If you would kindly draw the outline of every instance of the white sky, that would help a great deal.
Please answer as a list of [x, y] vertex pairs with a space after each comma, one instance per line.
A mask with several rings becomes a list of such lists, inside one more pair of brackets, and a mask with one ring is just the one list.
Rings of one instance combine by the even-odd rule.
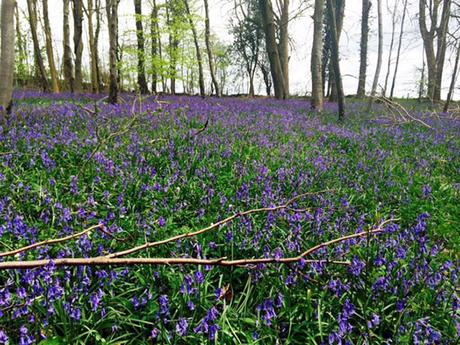
[[[424, 52], [421, 38], [419, 34], [417, 12], [418, 0], [410, 0], [409, 12], [406, 18], [405, 33], [403, 37], [402, 52], [395, 93], [398, 96], [416, 96]], [[292, 94], [304, 94], [311, 89], [310, 63], [310, 54], [313, 30], [312, 7], [299, 18], [290, 23], [290, 32], [292, 43], [290, 57], [290, 86]], [[347, 0], [343, 31], [340, 44], [341, 66], [345, 91], [348, 95], [356, 93], [358, 80], [361, 4], [361, 0]], [[230, 43], [231, 37], [228, 30], [229, 19], [232, 14], [233, 0], [209, 0], [211, 15], [210, 19], [212, 32], [222, 41]], [[368, 69], [367, 90], [372, 82], [377, 56], [377, 12], [376, 0], [374, 0], [371, 12], [368, 60]], [[396, 0], [383, 0], [384, 34], [384, 55], [379, 84], [383, 85], [387, 69], [387, 61], [392, 29], [391, 15], [386, 7], [393, 8], [395, 1], [399, 2], [399, 11], [402, 11], [402, 1]], [[55, 45], [54, 49], [59, 59], [62, 53], [62, 0], [49, 0], [50, 18]], [[119, 11], [120, 34], [125, 30], [134, 28], [134, 9], [133, 0], [121, 0]], [[447, 93], [454, 61], [453, 52], [448, 52], [446, 62], [443, 83], [443, 96]], [[107, 34], [105, 24], [101, 36], [101, 57], [103, 62], [107, 61]], [[194, 0], [194, 7], [198, 13], [204, 16], [202, 0]], [[247, 92], [246, 84], [241, 83], [232, 87], [231, 91], [242, 92]], [[150, 12], [150, 0], [143, 1], [143, 8], [146, 14]], [[20, 8], [27, 12], [26, 0], [17, 0]], [[291, 8], [295, 10], [301, 0], [291, 0]], [[393, 56], [395, 56], [399, 31], [398, 22], [396, 39]], [[84, 59], [88, 56], [86, 39], [84, 49]], [[455, 98], [460, 98], [460, 91], [457, 84], [457, 90]], [[261, 82], [258, 89], [263, 92], [264, 88]], [[85, 30], [87, 23], [86, 18], [84, 24]], [[21, 17], [25, 28], [24, 17]], [[390, 74], [390, 86], [392, 74]]]

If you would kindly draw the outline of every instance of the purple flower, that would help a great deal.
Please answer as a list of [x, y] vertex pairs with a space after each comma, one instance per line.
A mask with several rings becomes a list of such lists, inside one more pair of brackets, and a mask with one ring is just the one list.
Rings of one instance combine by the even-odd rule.
[[359, 276], [364, 268], [366, 264], [357, 257], [355, 255], [351, 261], [351, 265], [349, 269], [350, 272], [355, 276]]
[[6, 344], [8, 341], [8, 337], [4, 331], [0, 329], [0, 344]]
[[180, 318], [177, 323], [176, 326], [176, 333], [180, 336], [185, 336], [187, 333], [188, 327], [188, 323], [186, 319], [184, 318]]

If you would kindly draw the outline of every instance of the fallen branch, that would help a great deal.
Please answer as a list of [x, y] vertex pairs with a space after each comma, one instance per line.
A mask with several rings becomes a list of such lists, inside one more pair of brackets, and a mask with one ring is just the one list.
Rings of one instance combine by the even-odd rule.
[[60, 243], [74, 239], [82, 236], [97, 228], [101, 228], [104, 226], [101, 224], [97, 224], [77, 233], [60, 238], [54, 239], [50, 239], [39, 242], [26, 246], [13, 250], [1, 253], [0, 254], [0, 258], [3, 257], [13, 256], [42, 246]]
[[350, 239], [380, 234], [385, 231], [384, 225], [397, 219], [390, 219], [383, 222], [375, 229], [361, 232], [345, 236], [319, 244], [305, 251], [298, 256], [286, 258], [273, 258], [245, 259], [229, 260], [225, 257], [214, 259], [180, 258], [111, 258], [107, 257], [50, 259], [23, 261], [0, 262], [0, 270], [13, 269], [28, 269], [47, 266], [61, 267], [62, 266], [123, 266], [146, 265], [195, 265], [222, 266], [227, 267], [234, 266], [243, 267], [264, 264], [287, 264], [299, 262], [306, 264], [318, 263], [325, 264], [350, 265], [349, 261], [335, 261], [320, 259], [306, 259], [304, 258], [323, 248]]
[[387, 105], [392, 110], [396, 111], [403, 120], [403, 122], [409, 122], [408, 118], [409, 119], [413, 121], [418, 122], [424, 126], [430, 129], [432, 129], [432, 127], [422, 120], [410, 114], [402, 105], [387, 98], [383, 96], [379, 96], [381, 97], [373, 97]]
[[[118, 258], [110, 259], [103, 257], [97, 257], [95, 258], [76, 258], [50, 259], [23, 261], [0, 262], [0, 270], [27, 269], [49, 266], [59, 267], [66, 266], [126, 266], [149, 265], [161, 266], [162, 265], [178, 265], [183, 266], [187, 265], [200, 266], [222, 266], [226, 267], [256, 264], [286, 263], [286, 259], [282, 261], [274, 258], [262, 259], [226, 260], [226, 258], [212, 259], [182, 258]], [[350, 265], [350, 262], [346, 261], [314, 260], [305, 260], [305, 263], [310, 264], [314, 263], [327, 264]], [[300, 261], [296, 258], [292, 258], [291, 262]]]
[[236, 213], [218, 222], [207, 227], [193, 232], [177, 235], [164, 240], [153, 242], [148, 242], [142, 245], [107, 255], [106, 258], [113, 258], [125, 256], [139, 251], [177, 241], [186, 238], [194, 237], [219, 227], [234, 220], [234, 219], [256, 213], [279, 211], [279, 210], [286, 209], [297, 200], [310, 195], [314, 195], [322, 193], [327, 193], [335, 190], [323, 190], [321, 191], [304, 193], [292, 198], [282, 205], [272, 207], [260, 208]]

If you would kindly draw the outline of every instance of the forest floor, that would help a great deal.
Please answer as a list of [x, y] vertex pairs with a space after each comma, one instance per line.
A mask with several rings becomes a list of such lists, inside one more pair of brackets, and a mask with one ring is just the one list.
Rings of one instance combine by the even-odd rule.
[[0, 343], [43, 344], [285, 344], [398, 343], [455, 343], [460, 335], [458, 283], [460, 240], [460, 119], [452, 114], [433, 113], [414, 106], [407, 111], [377, 102], [370, 114], [365, 103], [349, 100], [346, 121], [337, 124], [334, 104], [326, 104], [324, 115], [312, 114], [306, 100], [175, 97], [171, 96], [138, 98], [123, 94], [121, 105], [107, 105], [95, 95], [47, 95], [30, 92], [15, 92], [15, 107], [7, 130], [0, 133]]

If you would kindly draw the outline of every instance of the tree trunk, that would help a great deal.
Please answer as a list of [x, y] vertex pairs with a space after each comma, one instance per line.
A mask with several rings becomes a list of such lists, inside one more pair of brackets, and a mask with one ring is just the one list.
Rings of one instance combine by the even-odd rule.
[[88, 30], [90, 55], [91, 73], [91, 89], [93, 93], [99, 93], [98, 77], [97, 74], [98, 74], [97, 67], [98, 69], [97, 62], [97, 48], [95, 44], [95, 40], [93, 24], [94, 6], [93, 0], [87, 0], [88, 12]]
[[371, 6], [371, 2], [368, 0], [362, 0], [362, 8], [361, 29], [360, 52], [360, 59], [359, 80], [357, 94], [358, 97], [364, 97], [365, 95], [366, 80], [367, 74], [367, 64], [368, 44], [369, 22], [369, 15]]
[[376, 95], [379, 78], [381, 69], [383, 50], [383, 34], [382, 11], [382, 6], [381, 1], [383, 0], [377, 0], [378, 20], [378, 51], [377, 64], [371, 91], [371, 101], [372, 103], [372, 98]]
[[73, 0], [73, 10], [74, 32], [74, 41], [75, 63], [75, 78], [74, 91], [78, 93], [82, 91], [82, 83], [83, 85], [82, 76], [82, 64], [83, 42], [82, 38], [83, 26], [83, 7], [82, 0]]
[[95, 55], [97, 78], [97, 82], [99, 91], [103, 90], [104, 89], [104, 85], [99, 65], [100, 62], [98, 50], [99, 43], [99, 37], [101, 26], [101, 0], [96, 0], [95, 3], [96, 23], [96, 27], [94, 35]]
[[54, 93], [59, 93], [60, 90], [59, 85], [59, 79], [55, 64], [54, 54], [52, 42], [52, 37], [48, 13], [48, 0], [42, 0], [43, 8], [43, 12], [44, 28], [46, 44], [46, 48], [51, 78], [52, 89]]
[[15, 50], [14, 10], [16, 5], [16, 0], [2, 0], [1, 7], [1, 42], [0, 65], [0, 105], [2, 108], [0, 111], [0, 120], [6, 127], [6, 115], [11, 112], [13, 85], [13, 77], [15, 58], [14, 54]]
[[289, 21], [289, 0], [283, 0], [282, 4], [280, 20], [279, 27], [279, 54], [282, 72], [283, 72], [284, 88], [286, 97], [289, 97], [289, 33], [288, 29]]
[[69, 8], [70, 0], [64, 0], [63, 5], [63, 64], [64, 84], [64, 88], [69, 91], [73, 93], [74, 91], [73, 63], [72, 60], [72, 50], [70, 44], [70, 35], [69, 12], [70, 12]]
[[28, 64], [27, 43], [24, 38], [21, 30], [19, 13], [18, 6], [15, 6], [15, 22], [17, 54], [18, 67], [17, 72], [15, 76], [17, 85], [24, 86], [29, 78], [30, 74], [29, 63]]
[[314, 22], [314, 26], [313, 43], [311, 57], [312, 92], [311, 103], [311, 108], [320, 112], [323, 110], [323, 93], [322, 70], [323, 37], [324, 6], [324, 0], [315, 0], [315, 5], [313, 18]]
[[195, 25], [192, 16], [189, 5], [188, 0], [183, 0], [187, 13], [190, 26], [193, 36], [194, 43], [196, 52], [196, 56], [198, 65], [199, 79], [199, 83], [200, 95], [204, 97], [205, 95], [205, 87], [203, 74], [203, 70], [202, 57]]
[[214, 70], [214, 64], [211, 44], [210, 39], [210, 26], [209, 11], [208, 0], [204, 0], [205, 14], [205, 42], [207, 50], [208, 60], [211, 77], [212, 83], [214, 85], [215, 93], [217, 97], [220, 97], [221, 93]]
[[[434, 4], [430, 3], [429, 14], [430, 29], [428, 29], [426, 22], [426, 0], [419, 0], [419, 26], [424, 45], [427, 63], [428, 75], [428, 96], [432, 102], [439, 102], [441, 98], [441, 93], [442, 75], [446, 50], [446, 40], [448, 25], [450, 14], [451, 0], [445, 0], [441, 2], [443, 4], [441, 18], [439, 26], [438, 25], [438, 12], [441, 4], [440, 0], [434, 2]], [[437, 45], [436, 52], [434, 45], [435, 37], [437, 40]]]
[[[345, 0], [335, 0], [335, 11], [337, 39], [339, 45], [343, 25], [345, 10]], [[329, 100], [332, 102], [337, 102], [338, 100], [337, 88], [335, 82], [334, 69], [332, 65], [330, 68], [329, 80], [330, 90]], [[330, 63], [332, 64], [332, 60]]]
[[392, 99], [393, 98], [396, 81], [397, 72], [398, 72], [400, 58], [401, 52], [402, 41], [404, 30], [405, 19], [407, 10], [407, 6], [408, 0], [404, 0], [403, 12], [401, 22], [399, 37], [397, 53], [396, 58], [395, 68], [393, 76], [392, 84], [390, 94], [390, 99]]
[[391, 71], [391, 64], [393, 49], [395, 36], [396, 26], [396, 14], [398, 7], [398, 2], [395, 2], [392, 14], [392, 31], [389, 50], [388, 56], [387, 67], [387, 72], [385, 78], [384, 86], [383, 91], [383, 96], [386, 96], [387, 89], [389, 76]]
[[448, 93], [445, 104], [444, 105], [443, 111], [446, 112], [448, 111], [450, 103], [452, 99], [456, 82], [458, 74], [459, 63], [460, 57], [460, 38], [457, 43], [457, 49], [455, 62], [453, 71], [452, 72], [450, 85]]
[[43, 91], [47, 92], [51, 91], [48, 83], [46, 71], [40, 49], [37, 31], [37, 15], [36, 0], [27, 0], [27, 3], [29, 15], [29, 19], [34, 49], [34, 56], [36, 67], [38, 71], [39, 84]]
[[332, 0], [328, 0], [328, 12], [331, 19], [331, 60], [334, 72], [335, 81], [338, 99], [338, 118], [340, 122], [344, 119], [345, 111], [345, 101], [342, 82], [342, 78], [340, 70], [339, 49], [337, 33], [337, 28], [335, 14], [335, 9]]
[[137, 74], [137, 81], [139, 89], [142, 94], [148, 94], [149, 92], [145, 74], [145, 42], [142, 19], [142, 7], [141, 0], [134, 0], [135, 14], [136, 27], [137, 45], [137, 55], [138, 59]]
[[152, 42], [151, 46], [152, 72], [152, 92], [157, 95], [158, 89], [157, 91], [158, 76], [157, 67], [159, 43], [159, 38], [158, 15], [158, 9], [156, 4], [156, 0], [153, 0], [153, 5], [151, 15], [151, 38]]
[[286, 99], [287, 95], [286, 93], [283, 73], [277, 45], [276, 41], [276, 37], [274, 17], [271, 1], [269, 0], [258, 0], [263, 19], [264, 24], [266, 45], [267, 52], [269, 59], [271, 72], [274, 85], [275, 95], [276, 99]]
[[106, 5], [107, 17], [109, 36], [109, 68], [110, 72], [109, 83], [109, 93], [108, 102], [112, 104], [116, 104], [118, 100], [118, 77], [117, 62], [118, 40], [118, 8], [119, 0], [106, 0]]

